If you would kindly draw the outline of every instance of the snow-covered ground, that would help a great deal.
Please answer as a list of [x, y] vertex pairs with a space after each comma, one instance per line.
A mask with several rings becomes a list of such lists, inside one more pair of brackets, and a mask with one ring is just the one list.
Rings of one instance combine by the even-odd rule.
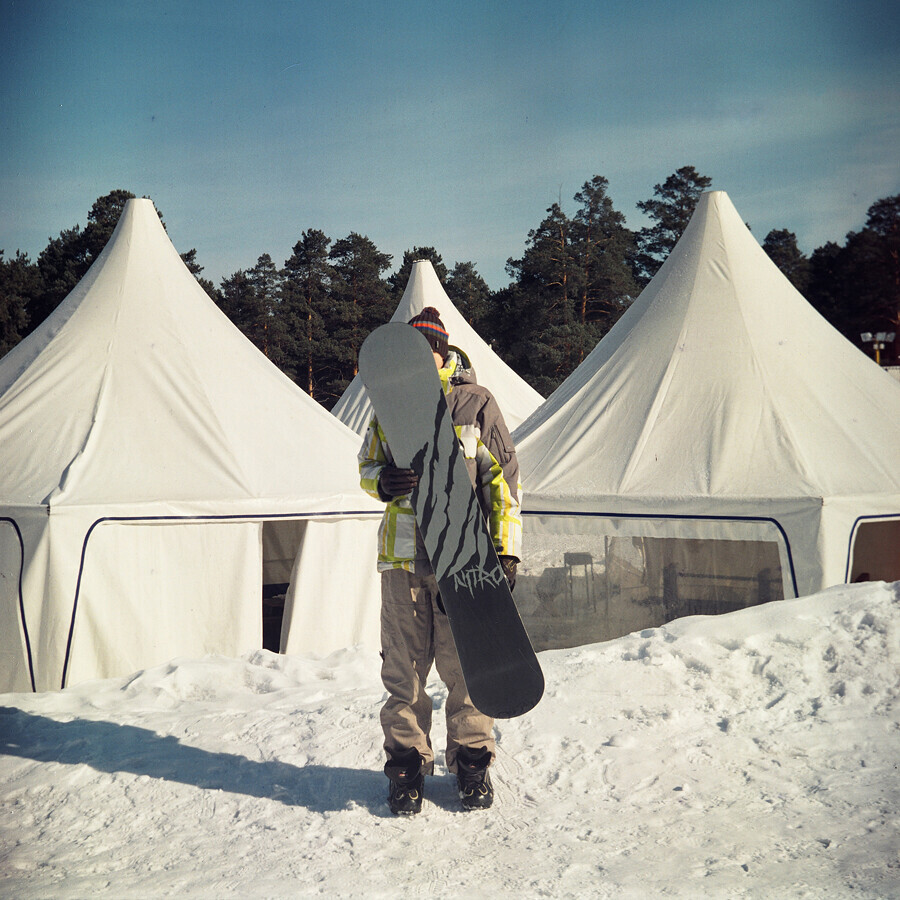
[[[426, 808], [413, 819], [396, 819], [386, 809], [378, 714], [382, 698], [377, 657], [354, 649], [320, 660], [259, 652], [242, 659], [181, 660], [125, 678], [84, 684], [56, 693], [0, 695], [0, 895], [11, 898], [126, 897], [553, 897], [900, 898], [900, 588], [899, 584], [849, 586], [714, 618], [687, 619], [603, 644], [541, 653], [548, 689], [537, 710], [519, 719], [497, 722], [496, 803], [491, 811], [463, 814], [446, 771], [427, 782]], [[445, 695], [438, 681], [433, 682], [436, 706]]]

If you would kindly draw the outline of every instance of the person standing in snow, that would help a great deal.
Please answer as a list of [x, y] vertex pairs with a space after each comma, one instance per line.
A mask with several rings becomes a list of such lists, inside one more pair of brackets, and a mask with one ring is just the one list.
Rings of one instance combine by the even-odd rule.
[[[489, 808], [494, 798], [488, 769], [495, 755], [492, 719], [478, 711], [469, 698], [447, 617], [442, 610], [437, 583], [416, 525], [409, 494], [419, 481], [416, 471], [396, 467], [383, 431], [374, 417], [369, 425], [359, 455], [360, 483], [366, 492], [387, 504], [379, 532], [378, 568], [382, 575], [381, 639], [382, 643], [382, 680], [389, 695], [381, 711], [390, 807], [395, 814], [408, 815], [421, 811], [425, 776], [434, 774], [434, 756], [430, 735], [433, 702], [424, 690], [433, 662], [448, 691], [445, 711], [447, 726], [446, 766], [456, 776], [463, 809]], [[437, 310], [429, 306], [408, 322], [426, 337], [432, 349], [452, 420], [465, 455], [467, 467], [510, 587], [514, 586], [522, 539], [518, 461], [509, 432], [493, 395], [476, 381], [471, 364], [461, 349], [449, 347], [449, 337]]]

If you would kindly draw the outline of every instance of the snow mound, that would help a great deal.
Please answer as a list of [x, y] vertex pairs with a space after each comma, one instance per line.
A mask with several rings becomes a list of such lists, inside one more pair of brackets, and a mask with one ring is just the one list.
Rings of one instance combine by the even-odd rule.
[[[532, 714], [497, 723], [496, 804], [489, 813], [460, 813], [452, 778], [445, 773], [427, 781], [424, 813], [413, 820], [396, 820], [386, 809], [378, 716], [382, 698], [378, 657], [353, 648], [324, 658], [278, 656], [262, 651], [237, 659], [178, 660], [125, 678], [86, 683], [56, 693], [0, 695], [0, 893], [17, 897], [158, 897], [404, 896], [547, 897], [900, 897], [900, 754], [900, 588], [900, 583], [848, 586], [717, 617], [690, 618], [603, 644], [542, 653], [547, 693]], [[436, 714], [435, 744], [441, 769], [443, 725]], [[446, 694], [436, 679], [429, 685], [437, 710]]]

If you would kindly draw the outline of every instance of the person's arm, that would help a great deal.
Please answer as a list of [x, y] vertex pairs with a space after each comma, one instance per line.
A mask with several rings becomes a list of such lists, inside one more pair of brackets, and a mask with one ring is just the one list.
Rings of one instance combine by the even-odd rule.
[[367, 430], [358, 458], [361, 487], [371, 496], [386, 503], [395, 497], [408, 494], [418, 482], [418, 477], [412, 469], [399, 469], [390, 461], [388, 448], [382, 430], [374, 417]]
[[487, 455], [479, 464], [479, 479], [490, 509], [490, 525], [491, 536], [499, 556], [509, 557], [517, 561], [521, 559], [522, 533], [521, 508], [521, 487], [519, 483], [519, 465], [512, 439], [495, 399], [490, 394], [479, 415], [479, 425], [481, 432], [481, 442]]
[[379, 483], [381, 472], [388, 463], [387, 451], [384, 437], [377, 420], [373, 417], [369, 424], [361, 447], [358, 454], [358, 460], [361, 488], [373, 498], [383, 501], [390, 499], [382, 496], [379, 490]]

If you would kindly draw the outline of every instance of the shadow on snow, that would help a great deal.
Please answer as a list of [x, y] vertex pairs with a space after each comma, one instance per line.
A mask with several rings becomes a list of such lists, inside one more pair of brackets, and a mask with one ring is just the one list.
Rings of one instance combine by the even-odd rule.
[[385, 802], [386, 783], [382, 770], [365, 770], [317, 765], [297, 766], [275, 760], [254, 761], [242, 756], [202, 749], [181, 743], [178, 739], [134, 726], [82, 719], [63, 722], [8, 707], [0, 707], [0, 754], [43, 762], [54, 762], [69, 765], [83, 764], [102, 772], [125, 772], [193, 786], [204, 790], [217, 790], [277, 801], [289, 806], [302, 806], [317, 812], [342, 810], [355, 803], [368, 809], [375, 815], [390, 816]]

